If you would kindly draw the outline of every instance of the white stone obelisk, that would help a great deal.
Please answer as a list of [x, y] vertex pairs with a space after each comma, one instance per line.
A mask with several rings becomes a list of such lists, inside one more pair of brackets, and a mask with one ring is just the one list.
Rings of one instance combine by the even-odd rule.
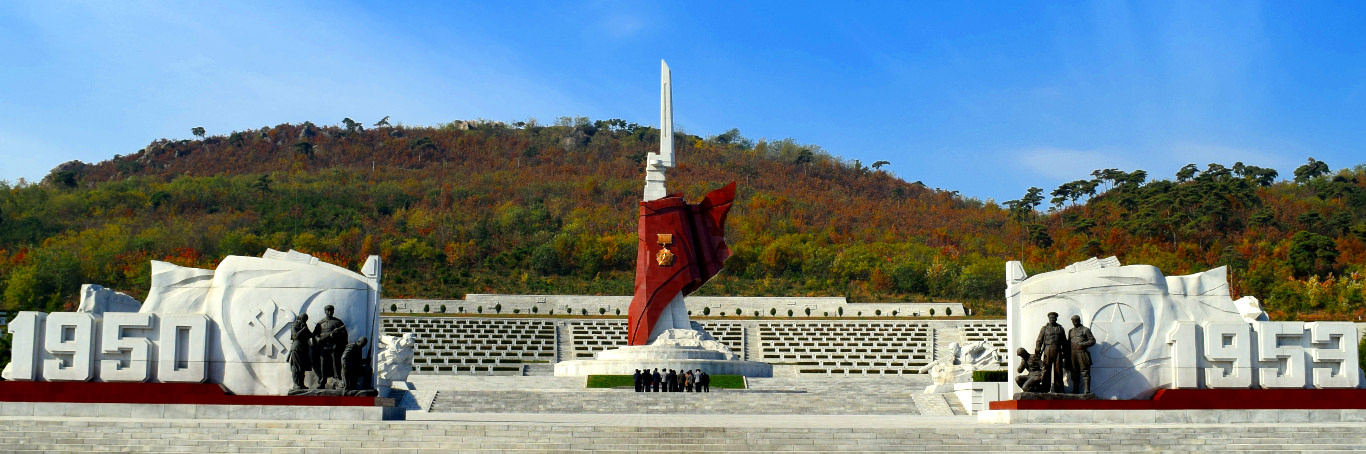
[[[671, 72], [666, 62], [661, 59], [660, 149], [658, 153], [647, 153], [645, 184], [643, 201], [650, 201], [663, 198], [668, 195], [666, 185], [666, 169], [674, 166], [673, 133], [673, 114]], [[673, 298], [659, 317], [648, 338], [651, 343], [664, 331], [670, 329], [692, 329], [683, 296], [679, 294]]]
[[674, 166], [673, 137], [673, 117], [671, 71], [665, 61], [661, 60], [661, 73], [660, 148], [658, 153], [648, 153], [646, 159], [646, 171], [643, 201], [653, 201], [667, 196], [666, 182], [666, 169]]

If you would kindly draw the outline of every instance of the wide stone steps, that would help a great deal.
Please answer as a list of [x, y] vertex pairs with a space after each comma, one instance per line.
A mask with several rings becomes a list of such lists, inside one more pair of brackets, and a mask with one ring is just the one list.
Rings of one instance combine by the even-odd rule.
[[915, 375], [891, 376], [856, 376], [837, 375], [831, 376], [809, 375], [799, 375], [795, 377], [749, 378], [748, 383], [751, 390], [804, 390], [810, 392], [839, 392], [875, 395], [879, 394], [884, 395], [898, 393], [919, 392], [933, 382], [929, 375]]
[[468, 452], [507, 451], [517, 452], [572, 451], [673, 453], [750, 452], [953, 451], [957, 452], [1046, 451], [1222, 451], [1257, 452], [1310, 451], [1356, 451], [1366, 446], [1366, 435], [1356, 423], [1306, 425], [1185, 425], [1139, 426], [1088, 425], [1072, 426], [995, 426], [961, 425], [888, 428], [656, 427], [609, 425], [523, 424], [480, 424], [445, 422], [183, 421], [0, 418], [0, 451], [9, 452], [372, 452], [417, 453], [431, 450]]
[[537, 391], [457, 391], [439, 390], [430, 408], [430, 412], [481, 413], [577, 413], [600, 414], [788, 414], [806, 415], [823, 414], [915, 415], [921, 414], [910, 389], [892, 393], [817, 392], [766, 390], [714, 390], [709, 393], [637, 393], [627, 390], [584, 390], [557, 392]]

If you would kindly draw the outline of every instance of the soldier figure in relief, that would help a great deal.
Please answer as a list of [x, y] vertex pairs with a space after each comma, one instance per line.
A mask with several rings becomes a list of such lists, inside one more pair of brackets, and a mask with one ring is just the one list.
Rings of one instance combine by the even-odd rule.
[[1063, 392], [1063, 375], [1065, 371], [1065, 352], [1067, 352], [1067, 342], [1066, 331], [1056, 322], [1059, 315], [1055, 312], [1051, 312], [1046, 315], [1050, 321], [1041, 328], [1036, 344], [1035, 352], [1042, 364], [1048, 386], [1048, 392], [1054, 393]]
[[315, 370], [319, 380], [319, 389], [329, 388], [328, 379], [331, 378], [340, 383], [344, 380], [341, 369], [341, 358], [343, 350], [347, 346], [348, 336], [345, 323], [333, 316], [335, 307], [329, 305], [324, 308], [326, 317], [316, 325], [314, 329], [316, 357]]
[[1068, 342], [1071, 346], [1069, 362], [1070, 376], [1074, 392], [1080, 394], [1090, 394], [1090, 375], [1091, 359], [1088, 349], [1097, 343], [1090, 329], [1081, 324], [1081, 318], [1075, 314], [1071, 319], [1073, 326], [1068, 333]]
[[305, 378], [306, 372], [312, 368], [310, 345], [314, 334], [307, 326], [308, 319], [307, 314], [300, 314], [293, 324], [291, 332], [291, 347], [287, 358], [292, 373], [294, 389], [306, 389]]
[[366, 337], [360, 337], [357, 342], [347, 345], [342, 355], [342, 367], [344, 379], [344, 389], [351, 390], [369, 389], [373, 388], [366, 378], [372, 375], [369, 372], [369, 362], [366, 348], [368, 341]]
[[1016, 384], [1020, 387], [1023, 392], [1040, 392], [1046, 386], [1044, 380], [1044, 370], [1042, 365], [1039, 360], [1037, 355], [1030, 355], [1023, 347], [1019, 347], [1016, 353], [1021, 358], [1021, 362], [1017, 368], [1016, 372], [1021, 374], [1016, 377]]

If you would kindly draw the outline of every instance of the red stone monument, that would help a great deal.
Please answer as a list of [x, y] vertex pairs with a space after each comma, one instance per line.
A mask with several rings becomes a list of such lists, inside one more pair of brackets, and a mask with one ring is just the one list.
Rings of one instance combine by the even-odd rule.
[[724, 224], [735, 195], [735, 182], [709, 193], [697, 204], [688, 204], [681, 196], [675, 195], [640, 203], [638, 230], [639, 236], [634, 295], [630, 307], [628, 330], [628, 345], [647, 345], [661, 316], [672, 302], [693, 292], [721, 270], [723, 262], [731, 253], [724, 240]]

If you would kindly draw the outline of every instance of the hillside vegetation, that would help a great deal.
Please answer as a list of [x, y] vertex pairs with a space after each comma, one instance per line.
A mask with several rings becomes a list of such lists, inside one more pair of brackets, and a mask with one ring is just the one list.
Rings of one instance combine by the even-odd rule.
[[[635, 219], [645, 153], [657, 147], [658, 130], [617, 120], [562, 119], [553, 126], [458, 121], [436, 127], [390, 126], [385, 121], [368, 128], [348, 119], [338, 126], [284, 125], [209, 137], [195, 127], [198, 140], [158, 141], [135, 153], [95, 164], [64, 163], [39, 183], [0, 184], [0, 293], [5, 309], [59, 310], [75, 306], [80, 283], [97, 283], [143, 298], [149, 284], [149, 259], [212, 269], [225, 255], [260, 255], [266, 248], [297, 249], [355, 270], [370, 253], [385, 259], [385, 295], [391, 297], [458, 298], [467, 293], [542, 293], [631, 294], [635, 251]], [[842, 159], [792, 140], [753, 143], [734, 130], [712, 137], [676, 134], [680, 166], [669, 172], [670, 188], [692, 199], [734, 180], [740, 187], [726, 234], [734, 253], [721, 274], [699, 292], [709, 295], [847, 296], [853, 301], [962, 300], [980, 314], [1002, 313], [1005, 261], [1022, 257], [1030, 273], [1053, 269], [1093, 255], [1116, 255], [1126, 263], [1151, 263], [1173, 275], [1229, 264], [1236, 292], [1259, 296], [1277, 316], [1353, 317], [1362, 314], [1366, 229], [1366, 175], [1361, 167], [1334, 173], [1312, 160], [1305, 177], [1283, 182], [1259, 167], [1214, 165], [1166, 180], [1148, 181], [1142, 171], [1105, 170], [1056, 190], [1054, 206], [1047, 210], [1042, 189], [1000, 206], [900, 180], [874, 166]]]

